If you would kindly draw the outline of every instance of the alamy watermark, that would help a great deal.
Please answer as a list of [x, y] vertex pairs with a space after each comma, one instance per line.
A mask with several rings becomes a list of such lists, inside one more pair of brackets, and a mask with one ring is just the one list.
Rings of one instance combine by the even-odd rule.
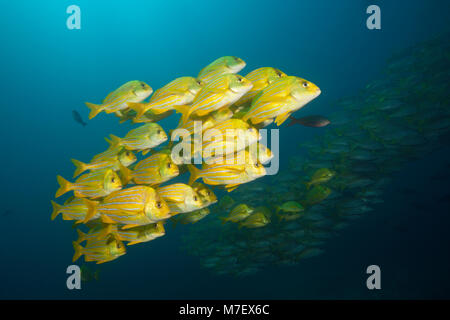
[[[210, 165], [215, 164], [238, 165], [242, 165], [254, 163], [269, 164], [266, 168], [266, 175], [275, 175], [279, 169], [279, 129], [258, 129], [253, 128], [245, 129], [229, 129], [222, 131], [215, 128], [211, 128], [204, 130], [202, 121], [194, 121], [194, 133], [184, 128], [178, 128], [174, 130], [171, 135], [171, 141], [176, 142], [181, 141], [174, 145], [171, 152], [172, 159], [177, 165], [182, 164], [203, 164]], [[268, 144], [268, 134], [270, 131], [270, 144]]]

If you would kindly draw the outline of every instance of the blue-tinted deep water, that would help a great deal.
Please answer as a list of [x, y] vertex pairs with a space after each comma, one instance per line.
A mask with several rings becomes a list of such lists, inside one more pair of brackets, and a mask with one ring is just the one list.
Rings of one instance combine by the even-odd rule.
[[[112, 133], [122, 137], [133, 127], [130, 123], [120, 124], [114, 116], [103, 113], [92, 120], [87, 120], [88, 112], [85, 101], [100, 102], [109, 92], [130, 80], [141, 79], [156, 89], [181, 76], [196, 76], [201, 68], [221, 56], [234, 54], [247, 62], [243, 75], [260, 66], [272, 66], [311, 81], [319, 86], [323, 93], [295, 115], [320, 114], [326, 116], [337, 110], [336, 100], [356, 95], [372, 80], [380, 76], [380, 71], [394, 53], [448, 31], [448, 1], [248, 1], [86, 1], [2, 1], [0, 13], [1, 129], [2, 145], [1, 168], [0, 299], [102, 299], [211, 299], [370, 299], [449, 298], [450, 286], [448, 179], [443, 178], [449, 170], [450, 151], [446, 142], [404, 165], [391, 175], [392, 181], [384, 187], [383, 202], [374, 206], [375, 211], [351, 223], [335, 237], [325, 242], [325, 253], [292, 266], [270, 265], [258, 272], [244, 277], [217, 275], [201, 267], [199, 260], [181, 248], [182, 237], [192, 226], [169, 227], [165, 236], [154, 241], [130, 247], [126, 256], [100, 266], [100, 280], [83, 283], [82, 290], [67, 290], [66, 285], [66, 267], [72, 264], [73, 249], [71, 244], [77, 235], [70, 222], [60, 219], [50, 220], [51, 204], [57, 185], [56, 174], [70, 179], [74, 169], [70, 159], [74, 158], [86, 161], [108, 147], [103, 138]], [[323, 128], [289, 127], [284, 124], [280, 129], [280, 161], [282, 170], [288, 170], [288, 160], [298, 145], [324, 133]], [[380, 265], [382, 273], [382, 290], [369, 291], [366, 286], [366, 267], [373, 264]], [[375, 3], [381, 7], [382, 30], [366, 29], [366, 7]], [[76, 3], [81, 9], [81, 30], [68, 30], [66, 7]], [[159, 122], [166, 131], [177, 126], [179, 116], [172, 116]], [[72, 110], [77, 110], [88, 124], [84, 128], [72, 118]]]

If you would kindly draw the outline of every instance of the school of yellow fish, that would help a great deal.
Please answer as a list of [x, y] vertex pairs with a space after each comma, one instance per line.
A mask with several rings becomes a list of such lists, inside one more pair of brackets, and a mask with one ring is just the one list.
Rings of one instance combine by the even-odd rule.
[[[126, 246], [150, 241], [165, 235], [164, 225], [169, 219], [174, 223], [195, 223], [210, 213], [208, 207], [218, 201], [217, 197], [207, 185], [231, 191], [243, 184], [259, 178], [267, 174], [264, 166], [273, 156], [268, 147], [261, 143], [260, 129], [274, 122], [278, 127], [293, 113], [320, 95], [320, 89], [314, 84], [302, 78], [287, 75], [276, 68], [266, 67], [255, 69], [244, 77], [238, 74], [246, 65], [242, 59], [227, 55], [214, 61], [202, 69], [196, 77], [180, 77], [155, 91], [147, 84], [141, 81], [129, 81], [111, 93], [99, 104], [85, 103], [90, 109], [89, 120], [102, 112], [115, 114], [123, 122], [128, 120], [143, 124], [120, 137], [111, 134], [106, 140], [110, 147], [86, 163], [72, 158], [75, 170], [72, 183], [58, 175], [59, 189], [55, 192], [57, 198], [73, 190], [72, 195], [62, 205], [52, 201], [53, 209], [52, 220], [61, 214], [63, 220], [73, 220], [76, 226], [85, 225], [88, 231], [77, 229], [78, 239], [73, 242], [74, 262], [84, 255], [84, 260], [102, 263], [114, 260], [126, 253]], [[200, 167], [190, 164], [177, 164], [172, 155], [173, 143], [161, 146], [170, 139], [163, 128], [156, 122], [175, 113], [182, 113], [177, 129], [183, 128], [194, 136], [194, 121], [201, 121], [203, 130], [214, 129], [225, 136], [229, 130], [239, 130], [244, 134], [238, 137], [238, 142], [227, 139], [201, 142], [203, 161]], [[204, 159], [215, 159], [214, 150], [224, 150], [223, 155], [232, 152], [234, 157], [245, 160], [237, 163], [208, 162]], [[249, 214], [241, 225], [249, 228], [261, 226], [261, 220], [267, 221], [260, 213]], [[170, 183], [170, 180], [185, 173], [189, 175], [188, 183]], [[180, 145], [192, 147], [197, 141], [184, 138]], [[138, 152], [144, 158], [138, 159]]]

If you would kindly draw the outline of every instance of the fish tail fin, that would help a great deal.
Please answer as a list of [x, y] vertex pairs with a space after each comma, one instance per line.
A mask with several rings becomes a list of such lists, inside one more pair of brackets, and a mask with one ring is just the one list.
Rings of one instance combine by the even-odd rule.
[[106, 138], [104, 139], [110, 144], [110, 148], [114, 148], [121, 145], [122, 142], [120, 138], [112, 134], [110, 134], [110, 140]]
[[135, 118], [136, 119], [141, 118], [144, 114], [149, 108], [148, 104], [144, 103], [127, 103], [127, 105], [130, 109], [134, 110], [137, 114]]
[[82, 162], [75, 159], [71, 159], [71, 161], [74, 165], [76, 168], [75, 172], [74, 173], [73, 178], [74, 178], [79, 175], [83, 172], [89, 169], [87, 164]]
[[122, 165], [120, 165], [119, 170], [120, 175], [123, 185], [127, 185], [133, 178], [133, 174], [132, 170]]
[[62, 195], [68, 192], [73, 189], [73, 184], [68, 181], [61, 176], [59, 174], [57, 177], [57, 180], [60, 186], [55, 195], [55, 198], [57, 198]]
[[97, 115], [103, 110], [103, 106], [101, 105], [97, 105], [92, 103], [86, 102], [85, 101], [86, 106], [91, 110], [89, 115], [89, 119], [91, 119], [95, 117]]
[[188, 118], [189, 118], [190, 114], [190, 110], [189, 106], [185, 105], [176, 105], [178, 106], [173, 106], [173, 107], [177, 113], [181, 113], [182, 114], [181, 121], [179, 121], [183, 124], [186, 123]]
[[187, 184], [192, 185], [199, 177], [200, 179], [200, 170], [193, 165], [192, 164], [188, 164], [187, 167], [190, 173], [189, 183]]
[[84, 248], [78, 243], [74, 241], [72, 242], [73, 246], [75, 252], [73, 257], [72, 262], [74, 262], [80, 258], [83, 254], [83, 250]]
[[277, 205], [275, 208], [276, 208], [275, 214], [277, 214], [278, 215], [281, 208], [279, 208], [281, 207]]
[[220, 221], [221, 219], [222, 224], [224, 224], [228, 222], [228, 219], [225, 217], [219, 217]]
[[77, 229], [78, 238], [75, 242], [78, 244], [79, 244], [84, 241], [86, 240], [86, 234], [84, 233], [79, 229]]
[[85, 204], [87, 207], [87, 212], [85, 218], [85, 219], [81, 222], [86, 223], [94, 217], [97, 212], [97, 205], [100, 203], [97, 201], [86, 199], [84, 198], [83, 200]]
[[51, 201], [53, 209], [52, 215], [51, 216], [51, 220], [54, 220], [58, 215], [59, 214], [62, 207], [62, 206], [58, 204], [52, 200]]

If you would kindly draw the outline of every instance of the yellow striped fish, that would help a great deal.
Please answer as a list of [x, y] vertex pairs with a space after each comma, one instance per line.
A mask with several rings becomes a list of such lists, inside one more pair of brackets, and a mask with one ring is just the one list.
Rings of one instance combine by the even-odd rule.
[[217, 202], [217, 198], [216, 196], [211, 189], [210, 189], [205, 185], [199, 182], [193, 182], [192, 187], [197, 193], [200, 197], [200, 199], [204, 207], [208, 206]]
[[157, 115], [174, 109], [173, 106], [178, 105], [184, 105], [192, 103], [195, 97], [201, 89], [201, 81], [198, 80], [192, 77], [180, 77], [159, 89], [152, 95], [148, 103], [129, 103], [128, 106], [137, 113], [136, 118], [139, 119], [149, 110], [151, 110], [153, 114]]
[[145, 83], [141, 81], [134, 80], [126, 83], [111, 93], [104, 99], [102, 104], [98, 105], [87, 102], [84, 104], [92, 110], [89, 115], [89, 119], [93, 118], [102, 111], [109, 113], [119, 112], [121, 110], [128, 109], [128, 102], [140, 102], [147, 98], [153, 91], [151, 87]]
[[253, 100], [249, 111], [241, 118], [245, 121], [251, 121], [251, 123], [256, 124], [260, 123], [266, 120], [275, 118], [275, 123], [280, 126], [289, 116], [293, 112], [299, 109], [315, 98], [321, 93], [319, 88], [314, 84], [306, 80], [292, 76], [286, 76], [273, 82], [260, 92]]
[[241, 59], [237, 57], [231, 56], [226, 56], [219, 58], [214, 61], [202, 69], [196, 78], [206, 84], [210, 82], [215, 78], [224, 74], [232, 74], [237, 73], [245, 67], [246, 63]]
[[111, 140], [106, 139], [107, 142], [110, 143], [111, 148], [118, 146], [122, 146], [128, 150], [137, 150], [142, 151], [143, 154], [146, 154], [150, 149], [155, 147], [166, 141], [168, 138], [166, 134], [160, 125], [156, 123], [148, 123], [130, 131], [127, 134], [124, 138], [120, 138], [113, 135], [110, 135]]
[[133, 170], [125, 170], [124, 182], [128, 183], [129, 181], [133, 181], [134, 183], [139, 184], [153, 185], [160, 184], [171, 179], [175, 177], [179, 174], [178, 166], [173, 162], [171, 158], [170, 153], [165, 153], [157, 153], [141, 161], [136, 164]]
[[227, 191], [231, 191], [238, 187], [241, 184], [252, 181], [266, 174], [265, 168], [260, 164], [262, 163], [252, 161], [251, 155], [247, 151], [239, 153], [236, 159], [238, 164], [216, 163], [208, 165], [204, 163], [201, 170], [192, 165], [187, 165], [191, 175], [189, 181], [190, 186], [196, 180], [201, 178], [205, 184], [212, 185], [224, 185]]
[[226, 74], [216, 78], [204, 86], [202, 88], [190, 106], [175, 106], [176, 110], [183, 114], [182, 123], [186, 123], [187, 119], [192, 115], [192, 117], [202, 117], [212, 112], [228, 106], [239, 100], [242, 96], [252, 88], [252, 83], [240, 75], [232, 74]]
[[108, 229], [108, 233], [113, 234], [116, 239], [123, 241], [127, 241], [127, 245], [132, 245], [136, 244], [150, 241], [165, 235], [165, 229], [163, 225], [164, 221], [158, 221], [160, 222], [134, 227], [129, 229], [123, 230], [118, 229], [116, 225], [109, 224]]
[[172, 226], [175, 227], [178, 223], [185, 224], [193, 224], [199, 221], [208, 215], [210, 212], [209, 208], [202, 208], [191, 212], [183, 213], [180, 214], [175, 216], [170, 219], [172, 222]]
[[166, 186], [157, 188], [158, 194], [165, 200], [168, 205], [170, 209], [171, 215], [175, 215], [175, 214], [193, 211], [199, 209], [203, 207], [200, 196], [195, 191], [191, 186], [181, 183], [177, 183], [170, 185]]
[[76, 220], [76, 223], [84, 223], [92, 219], [96, 218], [95, 213], [95, 208], [98, 202], [90, 200], [83, 198], [79, 198], [71, 197], [62, 205], [58, 204], [52, 200], [53, 211], [51, 216], [51, 220], [53, 220], [61, 213], [64, 220]]
[[287, 75], [278, 69], [270, 67], [262, 67], [254, 70], [245, 76], [246, 79], [252, 82], [253, 86], [251, 90], [247, 92], [244, 96], [235, 103], [235, 106], [241, 106], [251, 101], [259, 92], [278, 79], [287, 76]]
[[133, 152], [128, 150], [124, 150], [124, 151], [117, 154], [108, 158], [106, 157], [98, 158], [94, 160], [89, 163], [84, 163], [75, 159], [71, 159], [72, 163], [75, 165], [76, 169], [73, 176], [74, 178], [80, 174], [87, 170], [92, 170], [90, 171], [109, 168], [115, 171], [119, 170], [121, 166], [127, 167], [135, 162], [137, 159]]
[[126, 253], [126, 250], [123, 242], [111, 235], [104, 239], [99, 239], [91, 240], [87, 241], [85, 247], [83, 247], [75, 241], [73, 243], [74, 250], [75, 252], [72, 261], [74, 262], [84, 255], [85, 261], [96, 261], [97, 264], [108, 262], [116, 259]]
[[82, 175], [73, 183], [66, 180], [62, 177], [58, 175], [57, 180], [61, 187], [57, 191], [55, 197], [57, 198], [69, 191], [73, 190], [76, 197], [84, 198], [85, 197], [93, 199], [106, 196], [112, 192], [122, 188], [122, 184], [120, 179], [114, 171], [110, 169], [104, 169], [90, 172]]
[[103, 199], [103, 200], [96, 208], [101, 217], [103, 223], [118, 224], [124, 224], [123, 230], [125, 229], [156, 222], [166, 219], [170, 217], [170, 210], [166, 203], [153, 188], [146, 186], [135, 186], [112, 193]]

